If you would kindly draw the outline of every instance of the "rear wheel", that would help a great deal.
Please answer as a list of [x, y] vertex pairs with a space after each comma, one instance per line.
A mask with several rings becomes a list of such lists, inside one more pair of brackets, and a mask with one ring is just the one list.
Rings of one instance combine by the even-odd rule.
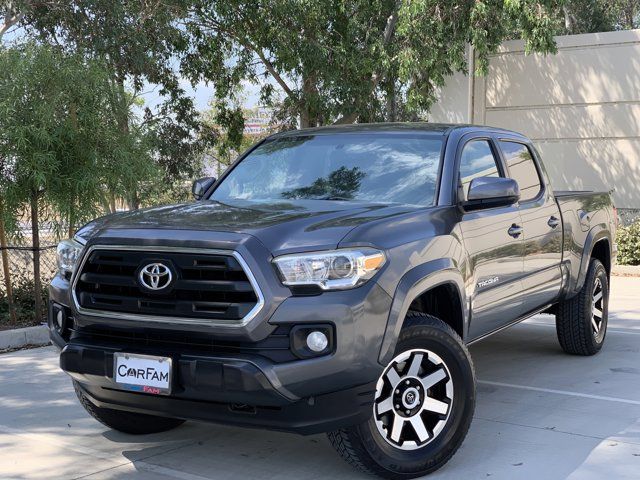
[[556, 316], [556, 329], [559, 342], [564, 351], [571, 354], [588, 356], [596, 354], [601, 349], [605, 339], [608, 320], [609, 284], [606, 269], [598, 259], [592, 259], [590, 263], [586, 278], [583, 286], [579, 293], [572, 298], [559, 304]]
[[392, 479], [408, 479], [431, 473], [445, 464], [458, 449], [465, 437], [472, 419], [475, 403], [475, 376], [470, 356], [460, 337], [446, 324], [433, 316], [411, 312], [408, 316], [400, 336], [394, 357], [384, 370], [377, 384], [372, 416], [368, 421], [357, 426], [330, 432], [328, 436], [333, 446], [346, 461], [363, 471]]
[[177, 427], [186, 422], [181, 419], [169, 418], [123, 411], [116, 410], [98, 407], [91, 402], [84, 394], [78, 382], [73, 381], [75, 392], [81, 404], [90, 415], [104, 425], [112, 429], [125, 433], [139, 435], [157, 433], [167, 431]]

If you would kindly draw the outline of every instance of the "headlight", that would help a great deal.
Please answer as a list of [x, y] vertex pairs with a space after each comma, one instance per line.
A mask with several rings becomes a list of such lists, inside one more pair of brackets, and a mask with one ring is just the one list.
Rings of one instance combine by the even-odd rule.
[[65, 273], [72, 273], [77, 263], [83, 247], [80, 243], [72, 239], [60, 241], [57, 247], [57, 262], [60, 272]]
[[274, 262], [282, 275], [283, 283], [288, 286], [316, 285], [324, 290], [347, 289], [356, 287], [364, 283], [375, 275], [385, 262], [385, 254], [381, 251], [369, 248], [349, 249], [303, 254], [287, 255], [275, 258]]

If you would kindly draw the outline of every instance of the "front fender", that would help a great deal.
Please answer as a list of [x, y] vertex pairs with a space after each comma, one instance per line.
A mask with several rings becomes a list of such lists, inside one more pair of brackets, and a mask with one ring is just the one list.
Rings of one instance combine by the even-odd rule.
[[426, 291], [443, 284], [453, 284], [457, 288], [463, 310], [462, 314], [465, 337], [468, 326], [468, 304], [466, 300], [463, 277], [457, 268], [455, 262], [449, 258], [441, 258], [417, 266], [406, 273], [401, 279], [396, 289], [388, 319], [381, 347], [378, 361], [383, 365], [387, 365], [393, 356], [398, 338], [406, 315], [412, 302]]

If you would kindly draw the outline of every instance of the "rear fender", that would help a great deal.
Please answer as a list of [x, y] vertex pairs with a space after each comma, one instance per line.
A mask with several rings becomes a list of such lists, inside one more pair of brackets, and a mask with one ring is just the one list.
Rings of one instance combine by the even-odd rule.
[[583, 252], [580, 263], [580, 268], [574, 289], [568, 295], [569, 298], [573, 296], [579, 292], [584, 284], [595, 244], [600, 241], [605, 239], [609, 241], [610, 256], [611, 252], [612, 241], [610, 232], [605, 224], [598, 224], [591, 229], [586, 237]]

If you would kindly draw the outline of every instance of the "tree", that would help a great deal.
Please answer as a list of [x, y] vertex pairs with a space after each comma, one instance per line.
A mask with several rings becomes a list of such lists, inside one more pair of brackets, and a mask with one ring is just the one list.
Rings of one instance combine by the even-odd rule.
[[5, 294], [6, 294], [10, 319], [12, 323], [16, 323], [16, 313], [13, 293], [13, 289], [9, 263], [8, 254], [8, 245], [6, 235], [5, 220], [4, 218], [5, 214], [4, 203], [2, 199], [5, 195], [0, 195], [0, 261], [2, 264], [2, 269], [4, 280]]
[[[5, 25], [11, 19], [23, 28], [28, 36], [59, 45], [88, 59], [101, 62], [112, 75], [113, 88], [119, 88], [117, 94], [123, 103], [112, 105], [121, 133], [126, 136], [129, 126], [130, 99], [125, 93], [130, 90], [134, 99], [146, 88], [157, 85], [165, 100], [156, 110], [145, 109], [143, 123], [155, 135], [151, 138], [155, 161], [170, 180], [172, 176], [192, 175], [197, 168], [201, 153], [213, 140], [204, 129], [193, 103], [182, 88], [180, 75], [175, 66], [176, 57], [187, 48], [187, 40], [181, 22], [187, 14], [190, 1], [180, 0], [167, 0], [160, 2], [124, 2], [117, 0], [64, 0], [59, 1], [21, 0], [7, 3], [12, 8], [5, 8]], [[139, 192], [133, 189], [128, 199], [129, 206], [136, 209], [140, 202]]]
[[565, 0], [562, 4], [557, 16], [561, 19], [557, 34], [571, 34], [590, 33], [638, 28], [640, 24], [640, 0]]
[[[269, 113], [259, 107], [249, 108], [243, 107], [244, 99], [238, 94], [227, 100], [226, 105], [233, 105], [232, 109], [224, 108], [224, 112], [232, 117], [221, 117], [219, 110], [219, 102], [213, 101], [209, 109], [202, 113], [204, 123], [208, 129], [214, 133], [216, 140], [215, 144], [207, 149], [206, 154], [208, 161], [214, 160], [218, 168], [215, 174], [219, 177], [238, 155], [281, 127], [277, 125], [266, 125]], [[258, 116], [263, 124], [263, 131], [249, 133], [244, 130], [247, 121]]]
[[[114, 0], [85, 0], [50, 2], [22, 0], [13, 11], [19, 13], [21, 26], [43, 37], [105, 60], [122, 84], [130, 80], [136, 92], [147, 82], [161, 85], [168, 99], [164, 110], [156, 121], [156, 129], [166, 128], [169, 135], [158, 135], [158, 141], [169, 139], [159, 151], [168, 171], [180, 171], [185, 162], [177, 157], [174, 145], [185, 146], [178, 154], [193, 154], [192, 145], [207, 137], [191, 104], [180, 87], [179, 76], [184, 75], [194, 82], [204, 79], [212, 83], [217, 115], [216, 123], [227, 128], [232, 138], [241, 139], [240, 108], [228, 103], [228, 98], [246, 82], [261, 83], [261, 104], [277, 106], [277, 119], [282, 125], [307, 127], [321, 124], [420, 118], [433, 102], [435, 90], [451, 72], [467, 69], [465, 49], [470, 41], [476, 49], [479, 72], [485, 71], [488, 57], [503, 39], [515, 34], [524, 38], [529, 51], [553, 52], [552, 12], [558, 9], [559, 0], [331, 0], [169, 0], [161, 2], [121, 2]], [[185, 143], [175, 141], [175, 137], [190, 139]]]
[[488, 57], [507, 36], [516, 33], [525, 39], [528, 51], [554, 52], [552, 11], [559, 5], [554, 1], [511, 0], [461, 1], [427, 0], [329, 0], [321, 2], [310, 0], [200, 0], [195, 2], [185, 22], [192, 49], [183, 57], [182, 70], [194, 80], [205, 79], [213, 84], [221, 122], [238, 117], [229, 113], [232, 109], [224, 100], [244, 82], [262, 83], [261, 96], [264, 104], [278, 103], [281, 121], [303, 127], [325, 124], [418, 118], [433, 102], [436, 89], [453, 71], [466, 69], [466, 46], [472, 43], [478, 56], [478, 72], [486, 70]]
[[603, 0], [566, 0], [562, 6], [562, 15], [563, 19], [562, 26], [558, 31], [559, 34], [572, 34], [598, 32], [616, 30], [616, 11], [612, 2]]
[[28, 211], [31, 217], [35, 309], [36, 319], [42, 318], [40, 267], [40, 225], [42, 216], [55, 212], [53, 219], [71, 227], [98, 214], [106, 190], [126, 196], [141, 178], [153, 178], [153, 164], [143, 131], [129, 128], [124, 132], [120, 127], [118, 105], [129, 103], [128, 94], [122, 92], [103, 65], [94, 61], [88, 62], [79, 55], [66, 53], [59, 48], [30, 44], [0, 50], [0, 158], [2, 162], [1, 190], [3, 194], [4, 218], [17, 231], [22, 211]]

